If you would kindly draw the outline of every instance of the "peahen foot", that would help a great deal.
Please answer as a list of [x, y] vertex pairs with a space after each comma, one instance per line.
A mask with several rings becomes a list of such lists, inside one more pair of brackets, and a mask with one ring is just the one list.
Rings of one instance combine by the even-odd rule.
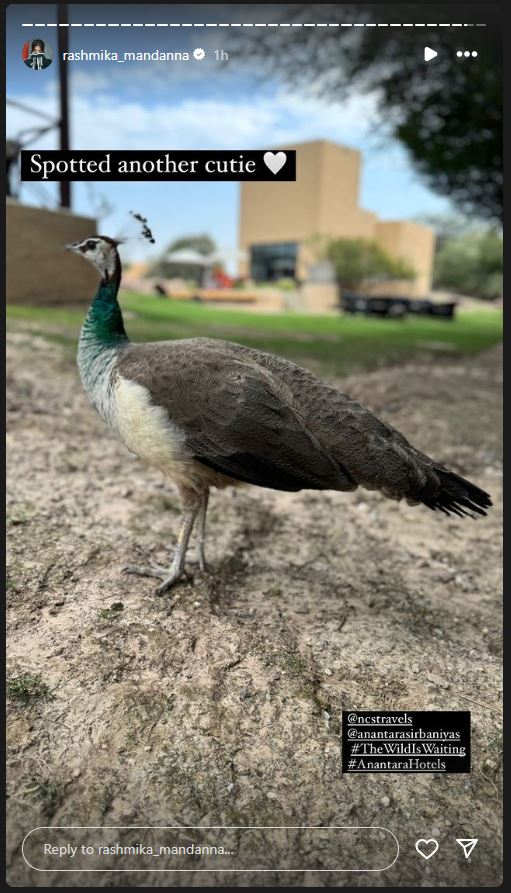
[[156, 564], [152, 564], [144, 566], [132, 565], [128, 565], [122, 568], [124, 573], [158, 578], [162, 581], [161, 585], [156, 588], [156, 595], [162, 595], [166, 592], [182, 578], [185, 574], [184, 568], [176, 566], [174, 561], [170, 568]]
[[122, 568], [123, 573], [160, 578], [163, 579], [168, 575], [168, 568], [164, 568], [164, 567], [155, 563], [146, 566], [132, 565], [127, 565]]
[[163, 581], [156, 591], [156, 595], [162, 595], [178, 582], [184, 574], [186, 554], [191, 532], [198, 513], [200, 512], [198, 542], [198, 563], [201, 571], [205, 571], [204, 540], [204, 531], [208, 497], [206, 492], [201, 495], [181, 489], [181, 496], [184, 508], [183, 518], [177, 541], [177, 545], [170, 568], [165, 568], [157, 564], [151, 564], [144, 566], [129, 565], [123, 568], [123, 572], [159, 578]]

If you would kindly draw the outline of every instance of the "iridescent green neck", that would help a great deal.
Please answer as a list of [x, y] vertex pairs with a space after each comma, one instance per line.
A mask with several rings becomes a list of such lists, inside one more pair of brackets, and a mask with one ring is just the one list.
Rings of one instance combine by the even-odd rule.
[[107, 346], [113, 346], [129, 340], [125, 331], [122, 314], [117, 298], [119, 283], [115, 281], [109, 281], [103, 280], [89, 310], [82, 329], [82, 340], [93, 340]]

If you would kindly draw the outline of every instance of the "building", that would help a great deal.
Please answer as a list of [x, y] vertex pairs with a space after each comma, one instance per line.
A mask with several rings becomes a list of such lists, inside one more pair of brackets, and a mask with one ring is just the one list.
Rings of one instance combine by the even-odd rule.
[[305, 305], [313, 303], [308, 309], [326, 309], [336, 301], [337, 291], [334, 287], [312, 283], [307, 300], [307, 286], [316, 260], [310, 241], [314, 235], [374, 240], [391, 255], [408, 261], [417, 274], [413, 281], [387, 283], [382, 287], [386, 293], [421, 297], [430, 293], [435, 240], [434, 232], [428, 227], [406, 220], [382, 221], [373, 213], [358, 206], [362, 158], [358, 151], [327, 141], [320, 140], [289, 146], [297, 152], [297, 182], [242, 182], [241, 187], [240, 232], [240, 248], [247, 259], [240, 266], [240, 275], [248, 276], [259, 282], [271, 282], [286, 277], [292, 277], [303, 283]]
[[97, 290], [98, 282], [97, 273], [91, 265], [77, 259], [74, 254], [65, 250], [65, 246], [70, 242], [82, 240], [97, 232], [95, 219], [76, 215], [63, 208], [52, 210], [25, 205], [8, 197], [6, 205], [6, 292], [8, 302], [27, 305], [88, 304]]

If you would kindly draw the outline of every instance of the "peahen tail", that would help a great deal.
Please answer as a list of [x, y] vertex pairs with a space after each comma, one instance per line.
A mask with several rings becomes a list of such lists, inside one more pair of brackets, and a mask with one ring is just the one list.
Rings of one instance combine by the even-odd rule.
[[427, 484], [414, 496], [416, 500], [433, 510], [439, 510], [449, 515], [454, 514], [461, 517], [476, 514], [486, 516], [486, 510], [493, 505], [490, 495], [464, 478], [440, 466], [435, 465], [432, 469], [433, 473], [430, 477]]

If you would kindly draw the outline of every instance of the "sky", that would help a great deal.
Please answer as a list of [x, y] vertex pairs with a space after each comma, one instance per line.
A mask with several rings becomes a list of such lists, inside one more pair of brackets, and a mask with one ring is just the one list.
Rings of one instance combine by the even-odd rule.
[[[205, 22], [245, 22], [250, 11], [251, 21], [269, 21], [278, 14], [276, 7], [125, 4], [69, 5], [69, 50], [152, 51], [156, 49], [189, 52], [198, 46], [206, 50], [205, 60], [184, 62], [68, 62], [72, 149], [255, 149], [274, 148], [312, 139], [327, 139], [362, 151], [363, 157], [360, 205], [386, 219], [401, 219], [450, 212], [449, 201], [434, 194], [415, 173], [399, 143], [382, 135], [375, 95], [354, 95], [349, 101], [325, 102], [311, 92], [295, 92], [274, 76], [261, 77], [233, 45], [238, 29], [205, 28]], [[134, 231], [128, 212], [133, 209], [146, 215], [158, 244], [152, 249], [136, 239], [127, 243], [127, 259], [136, 260], [159, 253], [171, 240], [185, 234], [209, 233], [232, 266], [238, 235], [239, 183], [113, 183], [101, 182], [96, 184], [77, 183], [72, 186], [73, 211], [98, 219], [98, 208], [105, 200], [112, 210], [99, 218], [98, 230], [112, 236], [130, 236]], [[55, 4], [11, 4], [7, 10], [7, 99], [35, 108], [54, 119], [58, 117], [57, 63], [42, 71], [33, 72], [22, 63], [21, 53], [24, 42], [39, 37], [49, 43], [57, 57], [57, 9]], [[7, 105], [7, 137], [15, 137], [45, 122], [20, 108]], [[55, 207], [58, 184], [22, 184], [21, 201]], [[31, 141], [28, 149], [58, 148], [56, 132]], [[230, 56], [227, 62], [216, 61], [214, 50], [223, 50]], [[191, 27], [158, 27], [158, 23], [188, 23]], [[133, 23], [154, 23], [155, 27], [133, 27]]]

